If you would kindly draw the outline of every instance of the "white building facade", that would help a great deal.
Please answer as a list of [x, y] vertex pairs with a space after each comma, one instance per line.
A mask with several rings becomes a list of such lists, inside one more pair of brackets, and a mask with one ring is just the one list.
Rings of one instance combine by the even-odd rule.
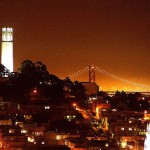
[[4, 27], [3, 29], [2, 27], [2, 42], [1, 57], [1, 64], [2, 64], [11, 72], [13, 72], [13, 29], [8, 27]]

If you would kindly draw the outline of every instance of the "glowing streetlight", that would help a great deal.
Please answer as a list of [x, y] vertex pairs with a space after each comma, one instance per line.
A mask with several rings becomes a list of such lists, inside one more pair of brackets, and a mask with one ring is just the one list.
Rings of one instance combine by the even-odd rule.
[[77, 104], [76, 103], [73, 103], [73, 106], [76, 110]]
[[36, 87], [35, 87], [32, 92], [34, 93], [32, 94], [37, 94], [37, 92], [38, 92]]
[[73, 103], [73, 106], [76, 107], [76, 103]]
[[36, 94], [37, 92], [36, 88], [35, 90], [34, 88], [33, 93]]

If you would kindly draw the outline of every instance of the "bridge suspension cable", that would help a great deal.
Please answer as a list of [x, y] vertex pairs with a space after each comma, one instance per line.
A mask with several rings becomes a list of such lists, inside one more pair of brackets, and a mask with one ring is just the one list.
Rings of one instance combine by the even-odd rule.
[[[96, 71], [94, 72], [98, 72], [104, 75], [105, 76], [109, 77], [115, 80], [118, 80], [124, 83], [126, 83], [135, 87], [138, 87], [144, 90], [149, 91], [150, 91], [150, 86], [145, 85], [131, 81], [121, 77], [114, 75], [114, 74], [104, 70], [105, 69], [100, 69], [102, 68], [95, 66], [97, 67], [92, 66], [92, 70], [93, 69]], [[86, 72], [90, 72], [90, 67], [85, 67], [85, 68], [69, 75], [68, 77], [72, 79], [78, 78], [79, 77]]]
[[132, 85], [143, 88], [149, 91], [150, 90], [150, 86], [148, 86], [134, 82], [131, 81], [120, 77], [106, 71], [98, 67], [95, 67], [95, 70], [101, 73], [114, 79], [116, 79], [126, 83]]
[[89, 71], [89, 67], [85, 67], [85, 68], [76, 72], [69, 75], [68, 77], [71, 78], [75, 78], [84, 73], [88, 71]]

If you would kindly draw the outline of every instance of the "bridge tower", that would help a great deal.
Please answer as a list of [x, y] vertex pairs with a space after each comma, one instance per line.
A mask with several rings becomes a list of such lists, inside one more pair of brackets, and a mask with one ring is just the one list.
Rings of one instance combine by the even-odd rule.
[[95, 83], [95, 69], [93, 65], [89, 66], [89, 82]]

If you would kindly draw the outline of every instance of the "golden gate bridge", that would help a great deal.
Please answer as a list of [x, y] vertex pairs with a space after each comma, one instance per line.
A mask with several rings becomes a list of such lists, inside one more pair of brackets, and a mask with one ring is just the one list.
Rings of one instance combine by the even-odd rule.
[[81, 82], [94, 82], [98, 84], [100, 88], [100, 90], [107, 91], [117, 91], [115, 90], [123, 91], [121, 90], [128, 92], [148, 92], [149, 94], [150, 90], [150, 86], [148, 85], [143, 84], [132, 81], [129, 80], [122, 77], [118, 76], [103, 69], [99, 67], [91, 65], [69, 75], [68, 77], [73, 81], [77, 80]]

